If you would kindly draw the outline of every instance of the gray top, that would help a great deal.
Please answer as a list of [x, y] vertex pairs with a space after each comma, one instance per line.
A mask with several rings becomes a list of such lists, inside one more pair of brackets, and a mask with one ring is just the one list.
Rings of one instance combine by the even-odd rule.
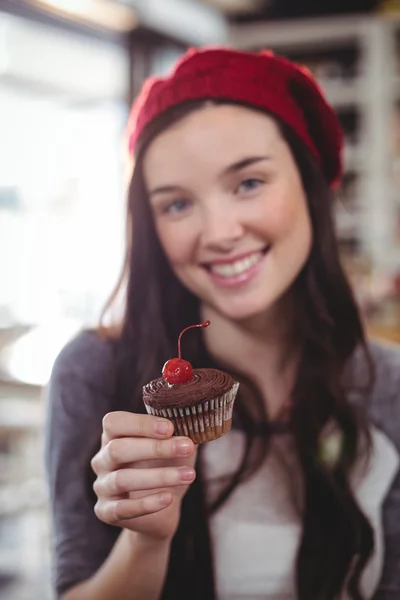
[[[115, 377], [111, 349], [109, 344], [92, 333], [82, 333], [65, 347], [56, 360], [48, 390], [48, 398], [46, 432], [46, 464], [51, 495], [54, 543], [54, 578], [58, 596], [75, 584], [92, 576], [104, 562], [119, 534], [119, 529], [104, 524], [98, 520], [93, 511], [94, 501], [86, 484], [86, 474], [90, 471], [89, 462], [95, 452], [100, 436], [103, 416], [115, 407]], [[372, 393], [363, 403], [369, 420], [389, 438], [400, 454], [400, 347], [395, 345], [371, 343], [371, 349], [376, 365], [376, 383]], [[385, 562], [382, 578], [374, 600], [400, 600], [400, 471], [398, 473], [384, 503], [382, 516], [385, 540]], [[362, 374], [365, 367], [357, 354], [353, 360], [356, 373]], [[359, 399], [355, 393], [351, 400], [359, 404]]]

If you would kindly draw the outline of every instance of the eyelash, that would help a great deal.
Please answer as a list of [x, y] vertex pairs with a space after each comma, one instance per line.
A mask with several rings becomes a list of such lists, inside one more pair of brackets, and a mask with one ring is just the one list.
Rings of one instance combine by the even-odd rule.
[[244, 180], [243, 180], [238, 187], [237, 191], [240, 192], [240, 188], [245, 184], [250, 182], [252, 183], [256, 183], [256, 186], [252, 186], [250, 189], [246, 189], [244, 193], [250, 193], [265, 183], [263, 180], [256, 178], [248, 178]]
[[182, 210], [178, 208], [177, 211], [172, 210], [177, 207], [178, 204], [183, 203], [184, 203], [185, 207], [183, 208], [185, 208], [189, 205], [189, 201], [185, 199], [181, 198], [183, 199], [176, 199], [162, 207], [161, 212], [163, 214], [179, 214], [183, 211]]
[[[183, 198], [181, 199], [177, 199], [170, 202], [161, 208], [161, 213], [164, 215], [179, 214], [183, 212], [187, 208], [190, 203], [189, 200]], [[237, 192], [240, 193], [240, 189], [244, 184], [253, 183], [257, 184], [249, 189], [245, 189], [245, 193], [250, 193], [265, 183], [263, 180], [256, 178], [247, 178], [240, 183], [237, 189]], [[184, 208], [177, 208], [177, 205], [184, 203]]]

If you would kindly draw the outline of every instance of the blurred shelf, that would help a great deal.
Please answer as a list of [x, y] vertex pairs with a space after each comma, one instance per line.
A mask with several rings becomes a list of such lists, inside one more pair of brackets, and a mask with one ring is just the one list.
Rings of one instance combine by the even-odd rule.
[[359, 215], [357, 211], [349, 211], [344, 208], [338, 207], [335, 213], [335, 222], [339, 237], [343, 239], [353, 238], [358, 236], [358, 229]]
[[29, 332], [33, 327], [29, 325], [25, 325], [21, 324], [22, 325], [17, 325], [10, 327], [2, 327], [0, 324], [0, 349], [9, 344], [14, 342], [22, 336]]
[[41, 403], [33, 402], [29, 400], [21, 399], [5, 399], [0, 398], [0, 433], [9, 430], [15, 431], [28, 430], [38, 431], [41, 428], [43, 420], [43, 412]]
[[395, 98], [400, 101], [400, 76], [398, 76], [394, 78], [392, 85], [392, 92]]
[[11, 551], [10, 548], [0, 548], [0, 572], [4, 572], [12, 574], [13, 573], [18, 573], [20, 565], [21, 554], [18, 550]]
[[397, 185], [394, 183], [392, 183], [390, 187], [390, 193], [391, 199], [397, 206], [400, 205], [400, 184], [398, 185]]
[[325, 48], [333, 45], [338, 46], [345, 44], [357, 44], [359, 37], [364, 33], [370, 22], [370, 18], [358, 16], [347, 16], [305, 19], [301, 21], [297, 19], [280, 22], [262, 22], [232, 26], [230, 32], [230, 42], [239, 48], [274, 47], [282, 49], [297, 47], [298, 48]]
[[366, 82], [361, 78], [357, 78], [354, 80], [347, 81], [343, 78], [331, 79], [325, 78], [327, 79], [318, 78], [317, 81], [331, 104], [337, 109], [351, 107], [357, 107], [361, 104], [366, 101], [367, 96], [365, 92], [366, 88]]
[[343, 151], [343, 158], [345, 170], [348, 172], [360, 172], [365, 168], [366, 162], [365, 150], [359, 145], [353, 145], [345, 144]]
[[396, 343], [400, 343], [400, 327], [387, 326], [381, 325], [367, 324], [367, 332], [368, 336], [374, 339], [388, 341]]

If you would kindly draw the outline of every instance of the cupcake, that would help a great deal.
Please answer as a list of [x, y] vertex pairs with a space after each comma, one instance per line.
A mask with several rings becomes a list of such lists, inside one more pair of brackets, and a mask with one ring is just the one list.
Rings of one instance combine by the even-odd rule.
[[207, 321], [201, 324], [189, 327], [182, 331], [178, 340], [178, 358], [169, 360], [164, 366], [162, 371], [163, 377], [154, 380], [143, 386], [143, 398], [146, 409], [149, 414], [167, 418], [174, 424], [174, 435], [187, 436], [196, 444], [214, 440], [225, 434], [231, 429], [233, 405], [239, 385], [229, 374], [215, 369], [193, 369], [190, 363], [181, 358], [180, 342], [183, 333], [194, 327], [206, 327], [211, 323]]

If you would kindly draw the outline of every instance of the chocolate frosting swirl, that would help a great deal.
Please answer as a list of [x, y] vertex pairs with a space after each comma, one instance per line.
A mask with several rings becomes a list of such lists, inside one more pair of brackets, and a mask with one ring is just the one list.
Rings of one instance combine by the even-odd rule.
[[150, 382], [143, 387], [143, 399], [145, 403], [156, 408], [159, 407], [178, 407], [187, 406], [198, 403], [204, 400], [211, 399], [221, 396], [230, 390], [234, 384], [234, 381], [230, 375], [221, 371], [214, 369], [194, 369], [192, 378], [189, 382], [182, 384], [170, 384], [163, 378], [159, 378]]

